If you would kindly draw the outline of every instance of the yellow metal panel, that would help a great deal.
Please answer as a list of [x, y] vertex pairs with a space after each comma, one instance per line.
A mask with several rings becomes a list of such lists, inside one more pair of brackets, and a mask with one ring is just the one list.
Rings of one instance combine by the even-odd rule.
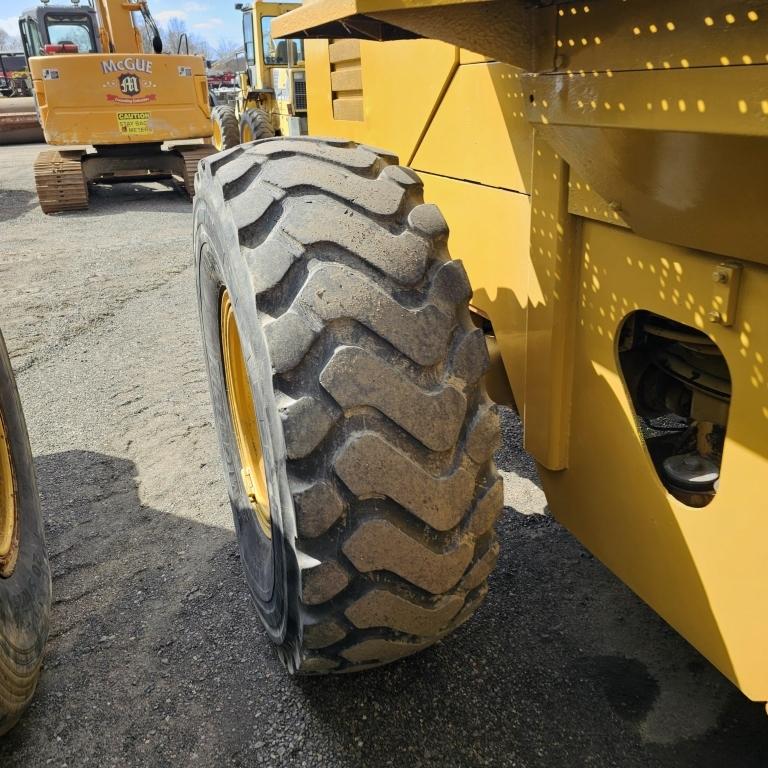
[[577, 214], [587, 219], [595, 219], [595, 221], [605, 221], [611, 224], [615, 224], [620, 227], [625, 227], [629, 226], [618, 211], [615, 206], [611, 207], [609, 203], [597, 194], [590, 184], [571, 170], [570, 177], [568, 181], [568, 212]]
[[527, 75], [523, 77], [529, 116], [532, 122], [548, 125], [587, 125], [593, 127], [627, 128], [659, 131], [676, 131], [753, 136], [765, 136], [767, 132], [768, 114], [767, 66], [642, 72], [585, 72], [557, 75]]
[[331, 86], [333, 91], [339, 91], [362, 90], [362, 73], [360, 68], [353, 68], [351, 69], [342, 69], [331, 72]]
[[29, 61], [35, 91], [39, 98], [41, 120], [47, 143], [56, 145], [111, 144], [166, 141], [208, 137], [211, 133], [207, 87], [202, 58], [197, 56], [174, 56], [147, 54], [90, 54], [32, 57]]
[[524, 114], [523, 91], [520, 81], [520, 70], [505, 64], [492, 63], [468, 65], [459, 67], [412, 162], [414, 168], [455, 178], [475, 181], [491, 186], [519, 191], [529, 191], [530, 186], [532, 130]]
[[624, 227], [628, 226], [616, 208], [595, 192], [591, 185], [571, 170], [568, 185], [569, 192], [568, 203], [568, 209], [570, 213]]
[[573, 340], [575, 321], [576, 262], [574, 251], [574, 242], [579, 219], [568, 214], [568, 194], [569, 168], [545, 142], [537, 137], [535, 144], [535, 153], [530, 240], [531, 277], [537, 281], [544, 299], [538, 304], [528, 303], [527, 310], [525, 403], [524, 416], [525, 429], [524, 446], [542, 465], [551, 469], [561, 469], [567, 466], [567, 453], [570, 422]]
[[331, 42], [328, 47], [329, 58], [330, 64], [335, 64], [352, 60], [360, 59], [360, 40], [351, 38], [339, 40]]
[[463, 261], [473, 288], [472, 304], [491, 320], [518, 408], [522, 410], [524, 402], [524, 363], [526, 308], [529, 304], [540, 305], [543, 297], [532, 269], [528, 251], [528, 235], [530, 224], [530, 198], [526, 195], [428, 174], [420, 173], [425, 185], [425, 200], [439, 205], [450, 227], [449, 246], [452, 257]]
[[362, 71], [360, 41], [355, 39], [346, 39], [330, 43], [328, 49], [331, 72], [331, 83], [333, 103], [333, 117], [337, 120], [353, 120], [360, 121], [364, 119]]
[[765, 138], [693, 133], [644, 131], [546, 125], [538, 129], [563, 156], [567, 152], [573, 168], [590, 181], [591, 187], [615, 209], [636, 233], [651, 238], [718, 253], [726, 256], [768, 264], [768, 250], [763, 246], [768, 239], [768, 219], [765, 215], [765, 194], [760, 186], [762, 179], [759, 169], [768, 168], [768, 142]]
[[489, 0], [313, 0], [300, 8], [275, 21], [273, 27], [275, 36], [288, 37], [302, 30], [309, 29], [356, 14], [374, 13], [378, 11], [402, 10], [440, 6], [457, 5], [468, 3], [486, 2]]
[[628, 3], [622, 0], [603, 0], [593, 3], [567, 3], [558, 8], [556, 39], [557, 69], [587, 70], [602, 69], [607, 60], [613, 70], [687, 68], [691, 67], [765, 64], [768, 47], [768, 3], [764, 0], [711, 0], [705, 3], [686, 0], [645, 0], [641, 3]]
[[333, 99], [333, 117], [335, 120], [348, 121], [362, 121], [364, 118], [364, 111], [362, 97], [342, 97]]
[[[562, 472], [540, 471], [554, 513], [581, 541], [754, 700], [768, 699], [768, 620], [763, 608], [768, 602], [765, 568], [768, 558], [768, 517], [760, 480], [768, 475], [768, 331], [765, 321], [768, 269], [748, 264], [744, 271], [735, 324], [732, 329], [706, 323], [705, 313], [712, 294], [712, 273], [720, 262], [719, 257], [643, 239], [622, 228], [584, 221], [579, 250], [579, 288], [568, 470]], [[625, 315], [639, 307], [704, 330], [718, 343], [730, 368], [733, 390], [719, 491], [711, 503], [702, 509], [687, 507], [667, 493], [658, 478], [638, 430], [617, 362], [616, 335]]]
[[469, 50], [461, 49], [460, 54], [460, 64], [464, 64], [487, 63], [493, 60], [482, 54], [475, 53]]
[[97, 0], [96, 5], [101, 27], [105, 28], [111, 45], [109, 49], [119, 53], [135, 53], [141, 50], [139, 46], [131, 10], [123, 0]]
[[[407, 162], [414, 151], [437, 103], [457, 64], [459, 49], [442, 43], [430, 41], [401, 41], [389, 43], [360, 42], [360, 53], [362, 65], [362, 119], [357, 118], [360, 107], [332, 101], [329, 49], [327, 41], [308, 40], [306, 44], [306, 58], [309, 131], [313, 135], [342, 136], [354, 140], [387, 148], [396, 152], [403, 162]], [[334, 107], [339, 118], [349, 115], [349, 119], [335, 119]]]
[[768, 264], [768, 253], [763, 245], [768, 237], [768, 220], [764, 215], [764, 195], [755, 192], [756, 169], [768, 167], [768, 95], [764, 65], [646, 72], [601, 72], [560, 75], [523, 76], [528, 115], [546, 138], [639, 235]]

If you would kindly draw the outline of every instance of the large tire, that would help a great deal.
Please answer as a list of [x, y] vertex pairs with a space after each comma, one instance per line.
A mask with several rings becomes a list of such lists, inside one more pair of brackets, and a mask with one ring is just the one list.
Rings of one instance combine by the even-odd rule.
[[[488, 359], [482, 332], [473, 326], [466, 306], [471, 291], [462, 265], [447, 256], [447, 226], [435, 206], [422, 204], [422, 183], [413, 171], [394, 165], [396, 157], [347, 142], [299, 138], [269, 140], [204, 159], [199, 166], [194, 211], [194, 239], [200, 315], [214, 411], [246, 577], [264, 625], [289, 671], [318, 672], [360, 669], [409, 655], [439, 640], [471, 615], [483, 599], [498, 550], [493, 525], [503, 502], [502, 485], [491, 458], [499, 439], [498, 415], [480, 382]], [[262, 533], [245, 493], [222, 365], [220, 296], [231, 296], [262, 440], [272, 519], [271, 541]]]
[[[0, 463], [5, 462], [0, 468], [0, 506], [8, 499], [9, 481], [13, 492], [12, 515], [15, 520], [13, 543], [9, 550], [0, 533], [0, 545], [3, 555], [0, 559], [0, 736], [12, 727], [31, 700], [39, 676], [47, 634], [51, 595], [50, 571], [46, 554], [41, 513], [27, 431], [7, 351], [0, 334], [0, 443]], [[0, 530], [5, 530], [2, 520], [9, 520], [7, 506], [0, 510]]]
[[211, 118], [213, 125], [213, 143], [217, 150], [222, 151], [236, 147], [240, 142], [240, 131], [237, 116], [234, 108], [230, 106], [215, 106], [211, 112]]
[[245, 110], [241, 116], [239, 127], [241, 143], [247, 143], [267, 138], [271, 138], [275, 136], [275, 131], [269, 114], [263, 110], [256, 108], [251, 108]]

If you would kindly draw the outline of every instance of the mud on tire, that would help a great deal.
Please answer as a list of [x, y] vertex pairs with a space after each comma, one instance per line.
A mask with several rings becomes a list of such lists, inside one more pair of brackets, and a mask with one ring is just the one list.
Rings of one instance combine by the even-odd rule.
[[[396, 165], [395, 156], [344, 141], [287, 138], [262, 141], [202, 160], [198, 173], [194, 219], [199, 305], [214, 411], [246, 576], [263, 622], [289, 670], [305, 672], [348, 671], [395, 660], [431, 645], [467, 619], [483, 600], [498, 551], [493, 525], [503, 502], [502, 484], [491, 459], [499, 438], [498, 416], [480, 381], [488, 361], [482, 332], [473, 326], [467, 309], [470, 287], [461, 263], [448, 260], [446, 223], [435, 206], [422, 204], [422, 183], [413, 171]], [[272, 516], [272, 542], [261, 533], [245, 496], [223, 378], [219, 330], [219, 300], [225, 288], [232, 297], [262, 437]]]

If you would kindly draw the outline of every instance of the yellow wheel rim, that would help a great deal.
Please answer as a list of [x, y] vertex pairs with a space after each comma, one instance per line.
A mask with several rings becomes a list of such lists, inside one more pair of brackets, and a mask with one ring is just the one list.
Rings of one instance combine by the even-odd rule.
[[221, 151], [223, 147], [221, 127], [216, 120], [214, 120], [212, 129], [213, 133], [212, 137], [213, 143], [217, 150]]
[[260, 432], [256, 416], [248, 374], [232, 304], [228, 290], [223, 291], [220, 304], [220, 333], [226, 392], [241, 464], [241, 475], [245, 489], [261, 529], [267, 537], [271, 539], [271, 515]]
[[253, 133], [251, 127], [247, 124], [243, 124], [241, 131], [241, 137], [242, 143], [246, 143], [253, 140]]
[[2, 412], [0, 410], [0, 577], [5, 577], [11, 574], [15, 565], [18, 552], [18, 511], [16, 501], [16, 492], [9, 438]]

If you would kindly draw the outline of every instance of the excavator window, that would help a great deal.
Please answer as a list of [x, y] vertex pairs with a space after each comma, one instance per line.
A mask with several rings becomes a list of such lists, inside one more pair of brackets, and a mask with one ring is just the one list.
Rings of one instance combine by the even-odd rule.
[[45, 15], [45, 20], [49, 42], [54, 45], [63, 44], [72, 44], [76, 45], [80, 53], [89, 53], [96, 52], [95, 39], [89, 18], [85, 15], [59, 15], [51, 13]]
[[28, 18], [21, 20], [20, 27], [24, 49], [27, 57], [39, 56], [43, 55], [43, 45], [37, 24], [33, 19]]

